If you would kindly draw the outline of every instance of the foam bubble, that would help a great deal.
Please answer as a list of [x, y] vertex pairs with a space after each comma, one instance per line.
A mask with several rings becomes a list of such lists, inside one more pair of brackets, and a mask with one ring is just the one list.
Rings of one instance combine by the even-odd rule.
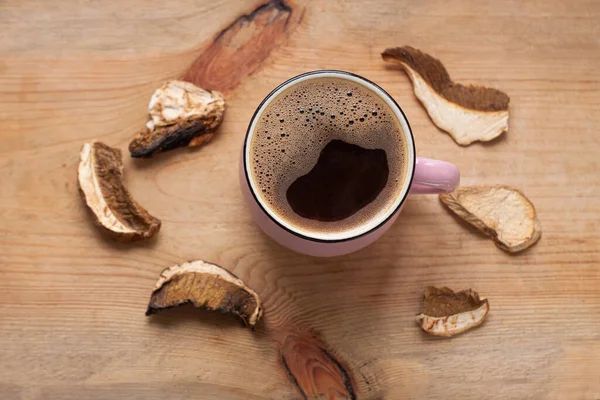
[[[250, 145], [251, 159], [250, 172], [259, 189], [258, 196], [286, 222], [304, 232], [339, 233], [358, 227], [389, 208], [403, 187], [407, 169], [405, 138], [401, 126], [388, 106], [380, 97], [361, 85], [345, 79], [328, 77], [305, 80], [290, 87], [271, 102], [261, 116], [254, 131], [261, 133], [253, 135]], [[293, 212], [286, 198], [286, 191], [297, 178], [308, 173], [315, 165], [322, 149], [335, 138], [369, 149], [384, 149], [389, 163], [389, 177], [388, 184], [375, 200], [350, 217], [338, 222], [324, 222], [302, 218]]]

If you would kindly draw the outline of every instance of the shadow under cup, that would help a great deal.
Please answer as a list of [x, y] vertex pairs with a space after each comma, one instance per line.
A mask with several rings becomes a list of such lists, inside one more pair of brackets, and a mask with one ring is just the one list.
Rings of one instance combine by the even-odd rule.
[[[415, 178], [416, 165], [420, 162], [423, 178], [419, 182], [419, 193], [451, 192], [458, 183], [458, 170], [451, 164], [436, 160], [416, 159], [413, 135], [407, 119], [402, 110], [389, 94], [369, 80], [348, 72], [329, 70], [309, 72], [292, 78], [275, 88], [261, 103], [255, 112], [249, 124], [242, 151], [240, 166], [240, 184], [243, 196], [256, 222], [265, 233], [278, 243], [293, 250], [307, 255], [328, 257], [346, 254], [356, 251], [372, 243], [384, 234], [397, 218]], [[262, 115], [274, 99], [295, 85], [319, 78], [328, 78], [348, 80], [354, 87], [358, 86], [375, 95], [378, 101], [383, 101], [399, 125], [404, 136], [405, 164], [402, 185], [394, 190], [394, 196], [381, 210], [351, 229], [335, 232], [304, 231], [294, 226], [277, 214], [260, 194], [258, 184], [252, 177], [250, 145]]]

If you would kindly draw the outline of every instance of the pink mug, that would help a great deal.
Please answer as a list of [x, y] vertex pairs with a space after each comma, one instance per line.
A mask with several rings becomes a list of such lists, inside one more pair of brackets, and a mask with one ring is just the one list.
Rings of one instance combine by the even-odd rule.
[[[333, 70], [321, 70], [306, 73], [292, 78], [278, 86], [261, 102], [250, 121], [244, 142], [240, 165], [240, 184], [243, 196], [257, 224], [267, 235], [280, 244], [297, 252], [313, 256], [327, 257], [347, 254], [363, 248], [374, 242], [388, 230], [398, 217], [408, 194], [430, 194], [451, 192], [459, 185], [460, 175], [456, 166], [448, 162], [416, 157], [415, 152], [414, 140], [409, 123], [403, 111], [390, 95], [373, 82], [352, 73]], [[250, 144], [258, 121], [262, 113], [272, 100], [285, 90], [302, 81], [321, 77], [330, 77], [350, 80], [367, 88], [387, 103], [399, 122], [405, 135], [408, 151], [408, 163], [407, 178], [392, 207], [389, 207], [387, 212], [378, 215], [357, 228], [335, 235], [300, 232], [278, 216], [260, 196], [257, 186], [250, 175]]]

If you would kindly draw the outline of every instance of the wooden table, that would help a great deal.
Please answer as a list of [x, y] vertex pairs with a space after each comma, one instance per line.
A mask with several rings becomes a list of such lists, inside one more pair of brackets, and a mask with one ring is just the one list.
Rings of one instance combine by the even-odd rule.
[[[261, 7], [254, 1], [149, 0], [83, 1], [8, 0], [0, 2], [0, 87], [2, 147], [0, 151], [0, 399], [297, 399], [306, 398], [414, 399], [600, 399], [600, 4], [597, 0], [561, 1], [351, 1], [273, 2]], [[275, 244], [255, 227], [238, 191], [237, 158], [249, 118], [262, 98], [277, 84], [298, 73], [323, 68], [350, 70], [379, 83], [399, 101], [413, 126], [419, 156], [450, 160], [461, 168], [463, 184], [508, 184], [522, 189], [536, 205], [543, 230], [541, 242], [522, 254], [510, 256], [450, 215], [434, 196], [412, 196], [395, 226], [378, 243], [352, 255], [328, 260], [299, 256]], [[183, 75], [199, 56], [194, 79], [227, 92], [227, 112], [217, 138], [205, 148], [176, 150], [149, 160], [125, 160], [126, 183], [139, 202], [164, 222], [155, 241], [119, 246], [99, 234], [78, 194], [76, 171], [80, 146], [95, 138], [125, 150], [132, 135], [145, 124], [148, 97], [163, 81]], [[405, 73], [385, 66], [379, 54], [386, 47], [410, 44], [442, 59], [455, 80], [499, 87], [511, 96], [510, 132], [492, 143], [460, 147], [434, 126], [416, 99]], [[254, 333], [242, 327], [234, 317], [182, 307], [148, 318], [143, 315], [153, 286], [162, 268], [193, 259], [205, 259], [223, 265], [245, 280], [264, 299], [265, 317]], [[491, 312], [484, 326], [446, 341], [424, 335], [414, 321], [425, 285], [446, 285], [456, 289], [474, 288], [490, 300]], [[292, 379], [281, 360], [287, 345], [306, 366], [306, 375]]]

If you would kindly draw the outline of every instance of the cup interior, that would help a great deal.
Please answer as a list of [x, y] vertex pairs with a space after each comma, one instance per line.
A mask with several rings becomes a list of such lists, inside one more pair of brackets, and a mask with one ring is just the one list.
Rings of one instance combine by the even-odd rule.
[[[337, 242], [351, 240], [370, 233], [386, 223], [401, 207], [406, 198], [413, 179], [415, 166], [415, 147], [411, 128], [403, 111], [390, 95], [377, 85], [367, 79], [348, 72], [331, 70], [320, 70], [302, 74], [292, 78], [275, 88], [261, 103], [255, 112], [249, 124], [244, 143], [243, 154], [243, 164], [246, 181], [255, 200], [266, 215], [282, 228], [295, 235], [308, 240], [320, 242]], [[403, 185], [393, 202], [385, 211], [366, 221], [357, 227], [340, 232], [314, 232], [304, 231], [288, 223], [273, 211], [260, 195], [259, 190], [251, 175], [250, 154], [250, 144], [261, 116], [271, 102], [289, 88], [303, 81], [317, 78], [330, 78], [347, 79], [368, 89], [385, 102], [399, 123], [405, 136], [407, 156], [407, 170]]]

